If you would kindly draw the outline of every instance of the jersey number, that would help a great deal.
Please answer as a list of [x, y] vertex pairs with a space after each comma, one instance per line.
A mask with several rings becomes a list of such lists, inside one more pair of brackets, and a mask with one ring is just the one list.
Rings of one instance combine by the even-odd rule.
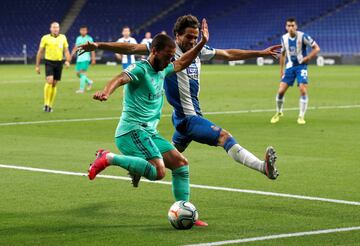
[[301, 76], [303, 77], [307, 77], [308, 71], [304, 69], [302, 70], [301, 71]]

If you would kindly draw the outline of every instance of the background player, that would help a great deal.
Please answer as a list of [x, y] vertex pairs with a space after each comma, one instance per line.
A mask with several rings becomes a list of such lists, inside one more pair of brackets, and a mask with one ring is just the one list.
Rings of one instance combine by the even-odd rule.
[[[76, 91], [76, 93], [84, 93], [85, 89], [85, 85], [87, 85], [87, 89], [90, 90], [92, 86], [93, 82], [93, 81], [88, 78], [86, 74], [87, 71], [91, 60], [91, 65], [95, 65], [96, 63], [95, 55], [95, 51], [92, 51], [90, 56], [90, 52], [87, 52], [81, 55], [76, 57], [76, 69], [77, 75], [80, 79], [80, 85], [79, 90]], [[93, 42], [93, 38], [92, 37], [88, 35], [88, 30], [87, 26], [81, 26], [79, 31], [80, 35], [76, 38], [75, 46], [74, 47], [71, 54], [72, 58], [75, 54], [78, 46], [84, 44], [88, 42]]]
[[65, 63], [66, 67], [70, 67], [71, 56], [68, 48], [68, 44], [66, 36], [60, 33], [60, 25], [56, 22], [52, 22], [50, 28], [50, 34], [44, 35], [41, 40], [37, 54], [36, 59], [36, 72], [40, 75], [40, 62], [43, 55], [45, 49], [45, 66], [46, 82], [44, 88], [44, 112], [52, 112], [55, 98], [57, 91], [57, 84], [61, 79], [62, 70], [63, 66], [63, 55], [65, 52], [66, 59]]
[[[280, 59], [280, 68], [281, 80], [277, 96], [276, 97], [276, 114], [271, 118], [271, 123], [277, 123], [283, 115], [284, 96], [289, 86], [293, 86], [295, 78], [297, 81], [300, 92], [299, 107], [300, 110], [297, 122], [299, 124], [305, 124], [306, 122], [304, 118], [308, 104], [308, 96], [307, 92], [308, 82], [308, 76], [307, 63], [319, 53], [320, 48], [316, 42], [307, 34], [297, 30], [297, 24], [295, 18], [289, 18], [286, 22], [286, 27], [287, 33], [283, 35], [281, 39], [282, 47]], [[307, 47], [311, 47], [312, 51], [307, 55]], [[284, 70], [285, 56], [286, 58], [286, 68], [284, 74]]]
[[[144, 37], [141, 42], [141, 44], [150, 45], [152, 42], [152, 36], [151, 32], [146, 32]], [[146, 56], [141, 56], [142, 59], [146, 59], [148, 57]]]
[[124, 90], [124, 99], [122, 115], [116, 131], [115, 138], [116, 144], [119, 149], [124, 155], [117, 155], [107, 151], [99, 150], [96, 159], [90, 167], [88, 176], [91, 180], [95, 178], [97, 174], [110, 165], [116, 165], [125, 168], [134, 174], [143, 176], [151, 180], [163, 179], [165, 172], [165, 166], [173, 170], [173, 180], [179, 184], [179, 189], [173, 192], [183, 193], [182, 189], [187, 188], [188, 181], [182, 174], [189, 171], [183, 167], [187, 167], [187, 161], [184, 156], [177, 151], [172, 144], [166, 141], [158, 132], [156, 128], [160, 119], [164, 99], [163, 90], [164, 78], [170, 74], [178, 72], [190, 65], [208, 40], [208, 31], [206, 21], [203, 20], [201, 41], [194, 47], [177, 60], [171, 63], [170, 62], [175, 53], [175, 43], [169, 36], [161, 34], [156, 35], [151, 46], [151, 52], [148, 60], [143, 60], [129, 66], [126, 70], [109, 82], [103, 91], [95, 93], [94, 99], [104, 101], [120, 86], [125, 85]]
[[[137, 44], [137, 41], [132, 37], [131, 36], [131, 31], [129, 27], [128, 26], [124, 26], [122, 30], [122, 37], [116, 42], [122, 43], [124, 42], [132, 44]], [[135, 62], [135, 56], [132, 54], [116, 54], [116, 58], [122, 62], [122, 68], [125, 69], [131, 64]]]
[[153, 39], [152, 40], [152, 36], [151, 32], [146, 32], [144, 37], [141, 42], [141, 44], [151, 44], [151, 43]]

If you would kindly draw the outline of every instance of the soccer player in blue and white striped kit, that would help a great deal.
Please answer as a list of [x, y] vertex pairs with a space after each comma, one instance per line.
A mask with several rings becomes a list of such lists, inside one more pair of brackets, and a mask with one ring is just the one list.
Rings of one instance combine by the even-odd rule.
[[[286, 27], [287, 33], [283, 35], [281, 39], [282, 49], [280, 59], [280, 68], [281, 80], [277, 96], [276, 97], [276, 106], [277, 112], [272, 118], [270, 122], [274, 124], [278, 122], [283, 115], [284, 96], [289, 86], [293, 86], [295, 78], [297, 81], [300, 92], [299, 107], [300, 110], [297, 122], [299, 124], [305, 124], [306, 122], [304, 118], [308, 104], [308, 96], [307, 92], [308, 84], [308, 78], [307, 63], [319, 53], [320, 48], [316, 42], [307, 34], [297, 30], [296, 20], [293, 18], [289, 18], [286, 22]], [[312, 51], [308, 54], [307, 51], [307, 47], [311, 47]], [[286, 60], [286, 68], [284, 73], [284, 64]]]

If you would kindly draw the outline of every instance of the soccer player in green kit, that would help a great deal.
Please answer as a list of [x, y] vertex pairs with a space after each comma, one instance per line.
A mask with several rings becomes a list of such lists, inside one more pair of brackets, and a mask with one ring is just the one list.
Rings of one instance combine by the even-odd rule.
[[[190, 65], [204, 46], [208, 40], [208, 30], [205, 18], [202, 22], [202, 37], [199, 43], [181, 56], [178, 60], [171, 62], [175, 54], [175, 42], [168, 36], [163, 34], [159, 34], [155, 36], [151, 45], [149, 58], [131, 65], [119, 75], [113, 78], [106, 86], [103, 91], [95, 92], [94, 99], [101, 101], [106, 101], [111, 94], [119, 87], [124, 85], [123, 111], [116, 131], [115, 138], [116, 145], [123, 155], [120, 155], [103, 150], [97, 150], [96, 159], [91, 165], [88, 172], [89, 179], [93, 180], [96, 176], [100, 172], [110, 165], [119, 166], [136, 175], [140, 175], [150, 180], [161, 180], [165, 175], [165, 166], [172, 170], [173, 179], [173, 193], [177, 200], [188, 200], [189, 192], [189, 188], [187, 184], [189, 181], [189, 172], [187, 160], [173, 145], [162, 137], [158, 132], [156, 128], [159, 122], [164, 99], [164, 91], [163, 86], [165, 77], [174, 73], [181, 71]], [[123, 43], [124, 47], [129, 44]]]
[[[90, 62], [90, 60], [92, 65], [96, 64], [95, 53], [95, 51], [91, 51], [91, 55], [89, 51], [85, 53], [80, 56], [77, 56], [76, 63], [76, 69], [77, 75], [80, 79], [80, 86], [79, 90], [76, 91], [76, 93], [84, 93], [85, 89], [86, 84], [89, 91], [92, 87], [93, 81], [87, 77], [86, 73], [88, 69]], [[93, 42], [93, 38], [92, 37], [88, 35], [88, 28], [85, 26], [81, 26], [79, 31], [80, 35], [76, 38], [76, 42], [71, 54], [71, 56], [74, 56], [79, 46], [88, 42]]]

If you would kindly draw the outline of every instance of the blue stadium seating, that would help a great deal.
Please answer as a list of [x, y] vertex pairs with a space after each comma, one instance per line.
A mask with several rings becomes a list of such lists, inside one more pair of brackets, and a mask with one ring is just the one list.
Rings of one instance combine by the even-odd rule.
[[[178, 16], [190, 13], [197, 16], [201, 20], [204, 16], [208, 19], [210, 30], [210, 45], [219, 48], [261, 49], [269, 45], [279, 43], [280, 37], [285, 31], [284, 26], [287, 17], [296, 17], [299, 24], [299, 29], [308, 33], [320, 44], [323, 53], [360, 54], [360, 0], [321, 0], [317, 1], [309, 0], [274, 0], [270, 1], [262, 0], [241, 0], [237, 1], [229, 0], [185, 0], [180, 7], [170, 12], [138, 34], [133, 34], [137, 40], [141, 39], [145, 31], [150, 31], [155, 34], [165, 29], [171, 35], [173, 25]], [[22, 45], [26, 44], [28, 48], [28, 53], [31, 58], [35, 56], [41, 36], [48, 32], [49, 23], [54, 20], [61, 22], [71, 6], [72, 0], [2, 0], [0, 4], [0, 56], [21, 56]], [[137, 28], [150, 19], [171, 6], [174, 2], [170, 0], [155, 0], [150, 2], [146, 0], [126, 1], [120, 3], [118, 0], [88, 0], [73, 24], [67, 34], [71, 47], [74, 42], [80, 26], [84, 24], [88, 26], [91, 34], [95, 40], [108, 41], [114, 41], [119, 38], [122, 26], [128, 25], [132, 28]]]
[[104, 0], [100, 1], [96, 0], [88, 0], [87, 2], [67, 34], [69, 40], [73, 40], [74, 43], [76, 38], [79, 34], [79, 27], [82, 25], [86, 25], [89, 27], [89, 31], [95, 40], [110, 41], [115, 41], [121, 37], [121, 31], [123, 26], [128, 26], [132, 28], [136, 27], [146, 22], [150, 18], [157, 15], [163, 9], [171, 5], [172, 2], [168, 0], [160, 0], [152, 1], [153, 4], [149, 4], [149, 0], [124, 1], [120, 2], [117, 0]]
[[36, 54], [39, 44], [42, 35], [49, 33], [49, 26], [52, 21], [56, 21], [61, 22], [64, 16], [70, 8], [72, 0], [50, 0], [52, 1], [44, 0], [2, 0], [0, 4], [0, 56], [18, 56], [22, 54], [22, 48], [23, 44], [27, 45], [28, 55], [33, 56]]

